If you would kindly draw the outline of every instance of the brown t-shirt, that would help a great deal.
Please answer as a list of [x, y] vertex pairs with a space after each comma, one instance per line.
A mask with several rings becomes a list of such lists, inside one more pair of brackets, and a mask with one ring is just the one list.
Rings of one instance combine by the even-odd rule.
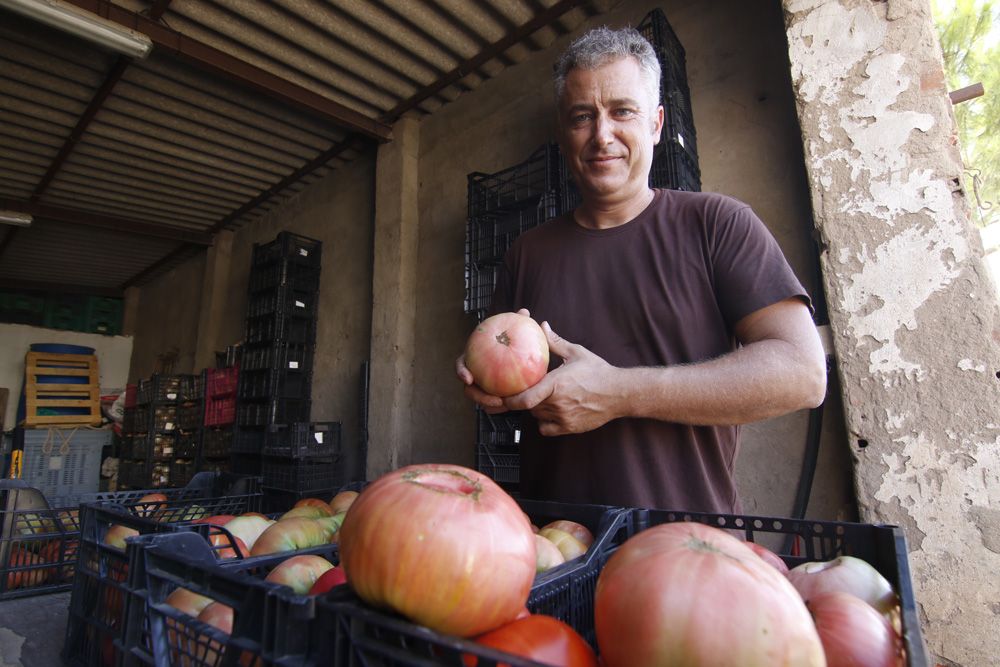
[[[632, 221], [612, 229], [594, 230], [581, 227], [567, 214], [521, 234], [507, 254], [494, 297], [493, 312], [528, 308], [536, 321], [548, 321], [553, 330], [568, 341], [582, 345], [617, 367], [662, 366], [702, 361], [728, 353], [737, 346], [732, 329], [742, 317], [789, 297], [809, 298], [769, 232], [748, 205], [723, 195], [657, 189], [652, 203]], [[620, 418], [588, 433], [556, 437], [541, 437], [534, 419], [526, 414], [521, 441], [521, 494], [526, 498], [739, 514], [740, 506], [733, 475], [739, 436], [739, 427], [696, 427], [650, 419]]]

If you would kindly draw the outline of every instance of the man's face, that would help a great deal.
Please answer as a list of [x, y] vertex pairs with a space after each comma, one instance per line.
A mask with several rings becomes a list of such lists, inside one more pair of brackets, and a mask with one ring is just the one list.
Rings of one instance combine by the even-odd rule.
[[654, 146], [658, 142], [663, 119], [663, 109], [652, 101], [641, 76], [638, 61], [629, 57], [610, 62], [594, 70], [576, 68], [569, 72], [559, 107], [559, 128], [561, 148], [585, 200], [625, 201], [646, 191]]

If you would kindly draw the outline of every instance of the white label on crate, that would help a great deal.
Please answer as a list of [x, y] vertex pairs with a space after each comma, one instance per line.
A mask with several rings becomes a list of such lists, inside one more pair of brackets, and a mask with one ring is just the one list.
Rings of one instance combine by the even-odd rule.
[[174, 424], [171, 422], [166, 422], [164, 426], [164, 430], [174, 430]]
[[48, 466], [49, 470], [62, 470], [63, 464], [64, 456], [50, 456], [49, 459], [49, 464]]
[[324, 434], [321, 432], [316, 432], [314, 434], [313, 433], [315, 441], [319, 444], [323, 444], [324, 438]]
[[515, 444], [519, 444], [521, 435], [521, 433], [520, 429], [516, 429], [514, 432], [514, 440]]
[[681, 147], [685, 147], [685, 144], [683, 136], [679, 133], [678, 133], [677, 137]]
[[289, 364], [289, 368], [292, 369], [298, 369], [299, 367], [299, 362], [295, 361], [290, 361]]
[[294, 305], [298, 308], [304, 308], [307, 306], [304, 302], [296, 300]]
[[309, 253], [307, 249], [303, 248], [299, 248], [299, 254], [302, 256], [307, 257]]
[[176, 400], [177, 396], [177, 393], [169, 393], [166, 395], [168, 400]]

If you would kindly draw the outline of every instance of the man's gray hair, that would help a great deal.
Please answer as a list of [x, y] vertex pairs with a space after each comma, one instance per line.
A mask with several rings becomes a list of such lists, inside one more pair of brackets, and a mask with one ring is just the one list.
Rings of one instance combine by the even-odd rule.
[[574, 40], [557, 61], [555, 65], [554, 78], [556, 100], [560, 101], [564, 91], [567, 75], [574, 68], [593, 70], [622, 58], [633, 57], [638, 61], [641, 75], [647, 86], [654, 110], [659, 104], [660, 90], [661, 68], [653, 47], [637, 30], [630, 28], [615, 30], [603, 26], [591, 30]]

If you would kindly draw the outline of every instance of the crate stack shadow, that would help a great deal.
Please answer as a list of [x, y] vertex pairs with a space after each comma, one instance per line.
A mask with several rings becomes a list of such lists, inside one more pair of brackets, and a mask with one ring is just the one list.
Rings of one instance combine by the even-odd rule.
[[289, 506], [300, 497], [330, 492], [336, 486], [340, 439], [340, 424], [336, 422], [310, 423], [312, 374], [316, 335], [322, 249], [320, 241], [282, 231], [272, 243], [254, 245], [249, 279], [246, 327], [237, 387], [236, 424], [232, 446], [231, 468], [234, 472], [263, 475], [264, 506]]
[[[536, 150], [523, 162], [493, 173], [472, 172], [467, 177], [468, 203], [465, 250], [465, 288], [464, 311], [480, 322], [489, 314], [494, 290], [502, 271], [505, 254], [520, 234], [551, 219], [571, 212], [580, 202], [580, 195], [565, 159], [556, 143], [547, 143]], [[665, 116], [661, 139], [655, 148], [649, 183], [651, 187], [700, 192], [701, 182], [684, 50], [662, 11], [657, 9], [646, 15], [637, 29], [653, 46], [661, 66], [661, 99]], [[516, 493], [519, 489], [519, 445], [522, 427], [529, 424], [522, 413], [489, 415], [476, 407], [476, 468], [491, 477], [509, 491]]]

